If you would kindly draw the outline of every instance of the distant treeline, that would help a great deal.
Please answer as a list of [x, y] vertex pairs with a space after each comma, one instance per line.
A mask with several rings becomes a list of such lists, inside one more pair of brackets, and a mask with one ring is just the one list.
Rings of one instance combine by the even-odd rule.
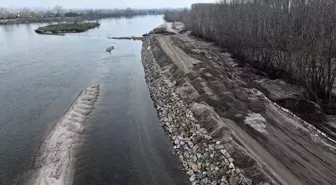
[[19, 9], [14, 9], [0, 8], [0, 20], [17, 19], [37, 19], [42, 18], [65, 17], [73, 17], [96, 18], [119, 17], [131, 17], [139, 15], [157, 15], [163, 14], [171, 9], [133, 9], [129, 8], [125, 9], [93, 9], [75, 10], [71, 10], [65, 9], [61, 6], [55, 6], [54, 8], [46, 10], [38, 9], [23, 8]]
[[189, 17], [187, 16], [186, 16], [189, 10], [185, 8], [186, 9], [176, 9], [168, 10], [164, 12], [164, 20], [168, 22], [172, 22], [179, 21], [186, 22], [182, 19]]
[[223, 0], [220, 4], [193, 4], [190, 11], [166, 12], [165, 19], [169, 21], [180, 21], [184, 22], [193, 35], [212, 41], [227, 49], [242, 62], [252, 65], [264, 71], [272, 78], [281, 78], [304, 85], [308, 91], [306, 98], [321, 104], [326, 104], [330, 105], [336, 101], [332, 91], [336, 76], [336, 1], [332, 0], [235, 0], [227, 1]]

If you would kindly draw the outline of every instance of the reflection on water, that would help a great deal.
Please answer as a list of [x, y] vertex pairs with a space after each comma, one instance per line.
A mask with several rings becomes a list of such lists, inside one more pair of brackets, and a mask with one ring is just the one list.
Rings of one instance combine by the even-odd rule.
[[4, 25], [3, 28], [4, 31], [7, 32], [12, 32], [14, 29], [15, 25]]
[[[140, 62], [140, 55], [141, 43], [132, 41], [119, 41], [107, 39], [106, 36], [139, 36], [163, 22], [162, 16], [136, 17], [132, 19], [103, 19], [99, 28], [78, 34], [70, 34], [63, 37], [55, 36], [36, 35], [33, 30], [44, 24], [28, 24], [0, 26], [0, 82], [1, 86], [0, 99], [0, 184], [13, 184], [16, 180], [20, 183], [30, 174], [35, 151], [52, 126], [63, 114], [81, 90], [91, 85], [102, 84], [102, 94], [90, 119], [85, 143], [78, 157], [75, 184], [109, 184], [115, 182], [122, 184], [144, 184], [159, 183], [161, 179], [174, 184], [172, 177], [178, 177], [182, 176], [177, 167], [176, 161], [172, 154], [167, 140], [157, 122], [156, 114], [149, 97], [147, 87], [143, 78], [143, 69]], [[111, 54], [106, 53], [105, 48], [113, 44], [116, 48]], [[159, 173], [168, 172], [160, 179]]]

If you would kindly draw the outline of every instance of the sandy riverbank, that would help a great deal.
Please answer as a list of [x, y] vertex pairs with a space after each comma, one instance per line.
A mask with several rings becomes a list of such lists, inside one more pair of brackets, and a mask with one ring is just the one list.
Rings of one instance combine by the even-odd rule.
[[27, 183], [30, 185], [71, 185], [74, 171], [73, 169], [74, 155], [75, 152], [80, 143], [81, 136], [85, 130], [85, 124], [89, 115], [94, 108], [94, 105], [99, 95], [99, 86], [92, 86], [82, 91], [62, 118], [55, 124], [53, 129], [41, 145], [39, 152], [37, 154], [37, 158], [34, 165], [35, 173], [30, 182]]

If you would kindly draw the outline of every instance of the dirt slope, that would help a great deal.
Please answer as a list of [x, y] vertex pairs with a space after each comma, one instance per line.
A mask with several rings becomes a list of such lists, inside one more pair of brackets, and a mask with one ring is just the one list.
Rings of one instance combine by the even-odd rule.
[[[336, 146], [334, 142], [320, 134], [315, 127], [303, 121], [287, 110], [272, 102], [268, 98], [254, 82], [246, 79], [247, 71], [255, 78], [261, 79], [265, 78], [249, 72], [253, 69], [242, 68], [229, 55], [210, 43], [205, 42], [185, 34], [176, 34], [174, 35], [152, 35], [150, 39], [152, 47], [156, 45], [160, 48], [152, 51], [162, 50], [163, 54], [154, 55], [159, 63], [160, 67], [171, 73], [171, 81], [175, 81], [180, 96], [189, 102], [205, 102], [214, 109], [232, 131], [235, 138], [260, 164], [265, 171], [283, 184], [295, 185], [299, 184], [308, 185], [332, 185], [336, 184]], [[210, 123], [203, 123], [211, 131], [221, 127], [221, 125], [210, 125]], [[217, 129], [217, 136], [219, 137], [224, 134], [221, 129]], [[246, 169], [245, 174], [252, 176]], [[235, 159], [239, 162], [239, 153]]]

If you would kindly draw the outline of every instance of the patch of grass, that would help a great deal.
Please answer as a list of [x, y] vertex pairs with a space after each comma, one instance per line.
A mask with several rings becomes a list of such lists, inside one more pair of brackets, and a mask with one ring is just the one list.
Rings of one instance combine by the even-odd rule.
[[62, 24], [56, 24], [40, 27], [34, 31], [37, 33], [42, 34], [53, 34], [70, 33], [75, 33], [84, 32], [88, 30], [99, 26], [101, 24], [97, 23], [66, 23]]

